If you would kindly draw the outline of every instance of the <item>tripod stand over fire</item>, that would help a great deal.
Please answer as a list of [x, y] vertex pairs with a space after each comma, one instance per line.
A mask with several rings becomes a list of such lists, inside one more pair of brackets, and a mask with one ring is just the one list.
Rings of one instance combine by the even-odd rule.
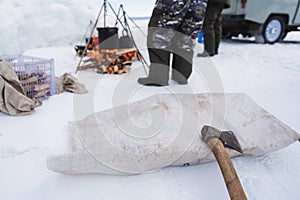
[[[79, 45], [75, 46], [76, 54], [81, 57], [80, 61], [77, 67], [77, 71], [90, 69], [98, 73], [119, 74], [128, 73], [133, 62], [138, 60], [142, 62], [147, 65], [145, 60], [139, 51], [133, 38], [131, 30], [127, 20], [127, 16], [124, 10], [123, 5], [121, 5], [117, 14], [114, 10], [109, 2], [105, 0], [101, 8], [95, 23], [92, 29], [89, 37], [85, 38], [86, 46]], [[110, 27], [106, 26], [107, 6], [108, 4], [116, 17], [116, 22], [114, 27]], [[104, 26], [105, 27], [96, 27], [100, 16], [102, 12], [104, 9]], [[123, 30], [122, 35], [119, 39], [118, 32], [118, 23], [122, 26]], [[96, 28], [98, 32], [98, 37], [94, 36], [93, 33]], [[121, 12], [123, 14], [123, 22], [119, 16]], [[83, 65], [80, 64], [83, 62]]]

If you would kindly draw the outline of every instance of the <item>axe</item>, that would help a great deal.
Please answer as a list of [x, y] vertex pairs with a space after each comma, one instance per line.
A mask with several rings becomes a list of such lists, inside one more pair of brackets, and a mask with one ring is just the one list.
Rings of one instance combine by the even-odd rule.
[[226, 185], [231, 200], [246, 200], [247, 198], [237, 174], [231, 161], [227, 151], [226, 151], [225, 147], [235, 150], [242, 153], [242, 150], [238, 141], [232, 131], [220, 131], [217, 129], [210, 126], [204, 126], [201, 131], [202, 139], [211, 148], [216, 159], [222, 172]]

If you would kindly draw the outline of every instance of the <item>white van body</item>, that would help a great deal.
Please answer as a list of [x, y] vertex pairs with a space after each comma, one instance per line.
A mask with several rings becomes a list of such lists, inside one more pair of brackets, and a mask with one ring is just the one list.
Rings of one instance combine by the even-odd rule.
[[227, 37], [236, 36], [240, 34], [244, 36], [255, 36], [257, 41], [268, 43], [273, 43], [277, 42], [281, 40], [285, 37], [287, 33], [291, 31], [295, 31], [299, 30], [300, 22], [300, 0], [231, 0], [231, 4], [230, 8], [224, 10], [222, 14], [223, 18], [223, 36]]

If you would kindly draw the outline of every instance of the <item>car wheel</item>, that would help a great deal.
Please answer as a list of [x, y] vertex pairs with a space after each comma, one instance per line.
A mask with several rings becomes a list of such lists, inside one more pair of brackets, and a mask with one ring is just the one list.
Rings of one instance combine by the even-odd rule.
[[270, 18], [269, 18], [267, 22], [264, 25], [262, 33], [264, 39], [266, 43], [273, 44], [279, 41], [282, 37], [285, 31], [285, 24], [283, 18], [279, 16], [274, 16]]

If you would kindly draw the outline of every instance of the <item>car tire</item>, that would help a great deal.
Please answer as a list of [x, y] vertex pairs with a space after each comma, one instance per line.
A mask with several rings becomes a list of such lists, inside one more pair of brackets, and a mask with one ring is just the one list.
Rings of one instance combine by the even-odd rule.
[[222, 39], [231, 39], [232, 37], [232, 33], [230, 32], [226, 32], [228, 33], [223, 33], [222, 35]]
[[285, 31], [282, 35], [280, 39], [280, 41], [283, 41], [287, 35], [289, 33]]
[[263, 26], [262, 35], [264, 39], [265, 43], [273, 44], [281, 40], [285, 32], [285, 23], [282, 17], [278, 16], [272, 16], [274, 17], [270, 17]]

